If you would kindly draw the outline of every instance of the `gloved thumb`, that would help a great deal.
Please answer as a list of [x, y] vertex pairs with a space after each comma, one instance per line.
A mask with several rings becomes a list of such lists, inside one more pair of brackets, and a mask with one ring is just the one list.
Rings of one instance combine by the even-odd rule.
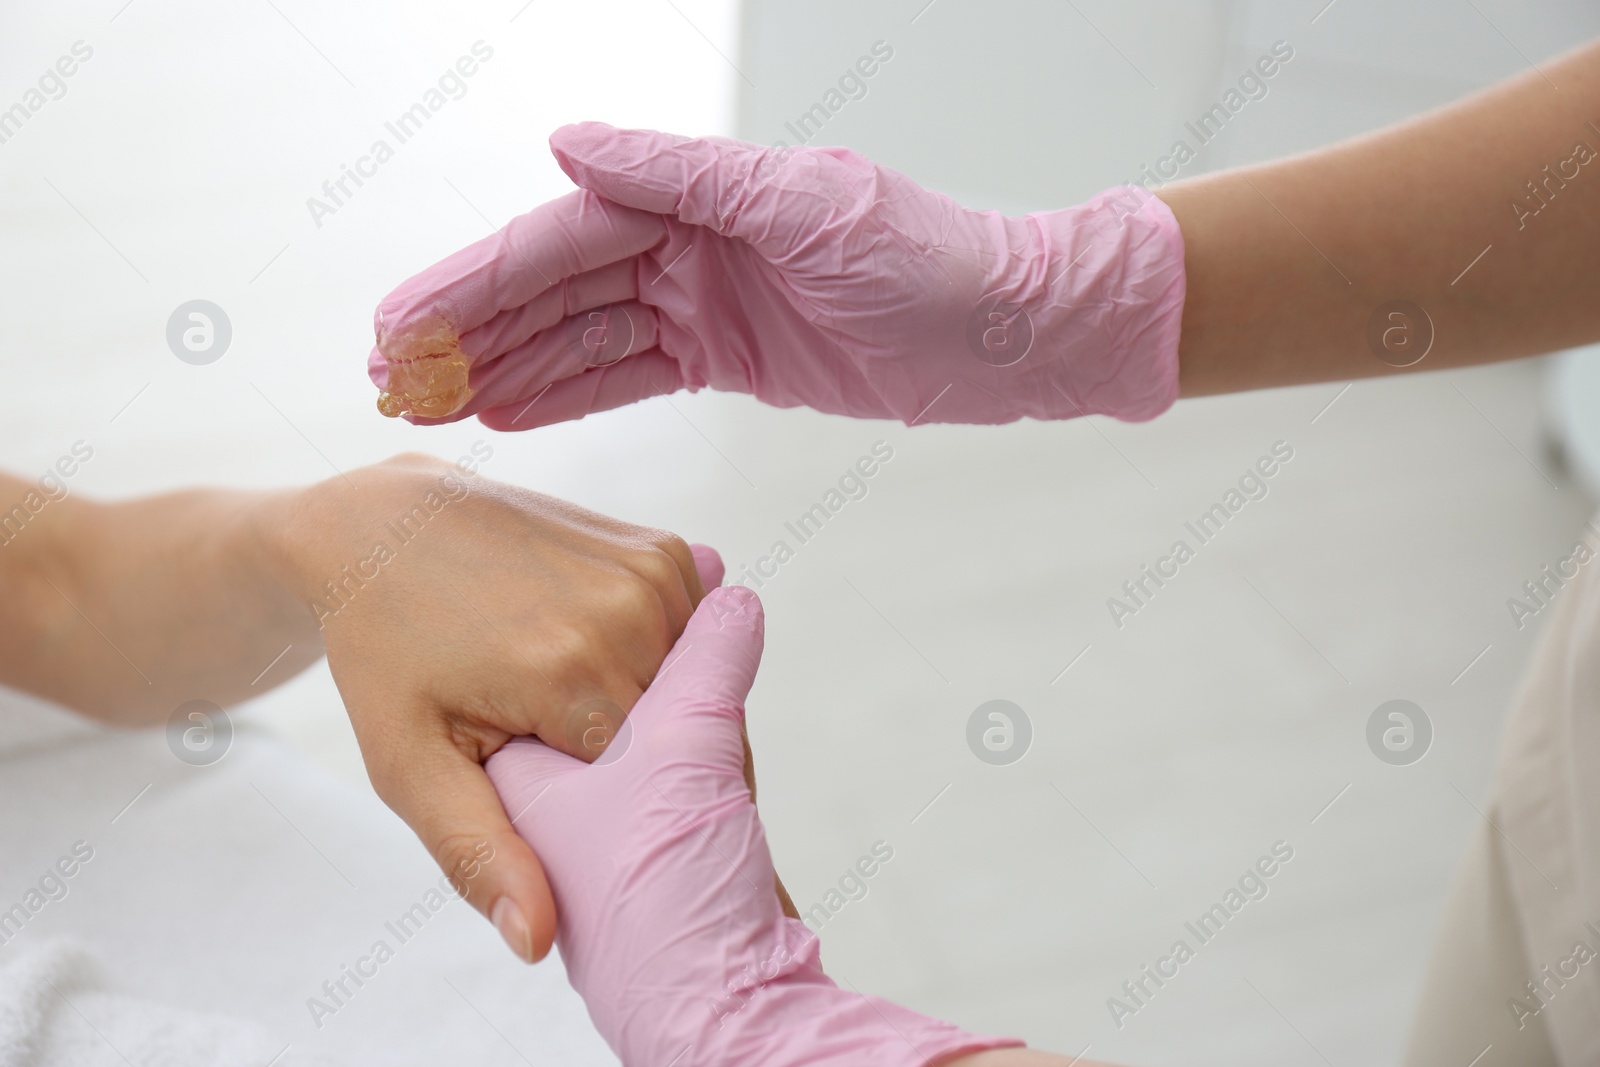
[[[705, 544], [694, 543], [689, 546], [704, 587], [708, 592], [720, 588], [725, 576], [725, 566], [718, 552]], [[753, 756], [747, 734], [741, 729], [744, 763], [744, 778], [753, 803], [756, 799], [756, 785]], [[775, 886], [782, 910], [787, 917], [798, 919], [799, 913], [780, 877], [775, 875]]]
[[[770, 179], [779, 174], [790, 149], [777, 149], [725, 138], [690, 138], [649, 130], [616, 128], [601, 122], [583, 122], [558, 128], [550, 137], [551, 150], [561, 168], [579, 187], [626, 206], [676, 218], [749, 243], [770, 260], [780, 258], [810, 236], [803, 225], [772, 226], [778, 190]], [[827, 201], [814, 196], [805, 198], [808, 208]], [[803, 223], [811, 214], [810, 209], [794, 222]]]
[[764, 613], [755, 592], [738, 585], [712, 589], [702, 600], [652, 684], [630, 714], [630, 720], [641, 734], [666, 719], [709, 713], [743, 723], [744, 704], [755, 679], [764, 645]]

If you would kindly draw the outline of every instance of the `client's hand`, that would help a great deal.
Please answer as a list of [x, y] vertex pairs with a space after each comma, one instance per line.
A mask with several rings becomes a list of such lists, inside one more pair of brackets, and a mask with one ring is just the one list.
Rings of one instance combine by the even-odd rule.
[[661, 670], [606, 753], [589, 767], [532, 739], [516, 738], [491, 757], [486, 768], [517, 829], [544, 859], [561, 915], [558, 940], [573, 986], [582, 994], [598, 1030], [628, 1067], [755, 1064], [765, 1067], [835, 1064], [920, 1067], [969, 1052], [1019, 1043], [973, 1035], [884, 1001], [839, 989], [821, 971], [816, 937], [799, 921], [781, 914], [769, 849], [744, 776], [743, 707], [760, 659], [764, 627], [760, 602], [747, 588], [715, 589], [704, 598]]
[[535, 735], [558, 751], [587, 760], [600, 755], [653, 677], [704, 593], [695, 559], [685, 542], [663, 531], [631, 525], [534, 492], [470, 475], [430, 456], [407, 455], [268, 500], [257, 524], [269, 529], [282, 581], [320, 621], [328, 658], [377, 793], [410, 825], [470, 902], [491, 919], [515, 951], [530, 962], [546, 954], [555, 932], [555, 914], [540, 862], [513, 830], [480, 763], [514, 735]]

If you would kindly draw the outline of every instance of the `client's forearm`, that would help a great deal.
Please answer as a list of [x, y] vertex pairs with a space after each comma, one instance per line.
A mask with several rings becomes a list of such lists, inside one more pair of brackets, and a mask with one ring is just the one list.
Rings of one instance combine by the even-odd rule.
[[[9, 594], [0, 601], [0, 682], [27, 690], [90, 715], [131, 725], [162, 720], [184, 701], [199, 698], [225, 704], [262, 691], [320, 657], [323, 648], [314, 618], [272, 578], [260, 540], [261, 526], [270, 520], [274, 494], [209, 490], [188, 491], [118, 503], [101, 503], [74, 496], [39, 504], [38, 486], [0, 473], [0, 494], [6, 525], [0, 535], [0, 586]], [[257, 678], [272, 663], [271, 677]]]
[[[1429, 323], [1413, 312], [1395, 319], [1378, 311], [1393, 300], [1421, 306], [1433, 330], [1432, 350], [1412, 369], [1423, 370], [1521, 357], [1600, 340], [1600, 258], [1592, 252], [1600, 238], [1600, 43], [1594, 43], [1458, 103], [1377, 133], [1293, 158], [1174, 183], [1156, 191], [1172, 210], [1184, 235], [1187, 287], [1179, 355], [1181, 394], [1190, 396], [1379, 374], [1424, 352]], [[1366, 338], [1375, 320], [1377, 338], [1393, 327], [1384, 360]]]

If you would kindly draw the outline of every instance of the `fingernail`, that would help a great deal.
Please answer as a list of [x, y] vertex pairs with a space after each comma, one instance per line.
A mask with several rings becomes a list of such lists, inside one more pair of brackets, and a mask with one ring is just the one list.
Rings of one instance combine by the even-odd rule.
[[504, 940], [517, 956], [526, 962], [531, 962], [531, 935], [521, 910], [511, 897], [501, 897], [491, 908], [490, 919]]

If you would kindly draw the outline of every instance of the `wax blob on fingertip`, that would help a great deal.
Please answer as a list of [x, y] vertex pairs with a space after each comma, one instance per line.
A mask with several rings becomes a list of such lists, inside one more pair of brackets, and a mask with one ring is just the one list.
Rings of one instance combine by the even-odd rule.
[[381, 414], [391, 418], [409, 414], [429, 418], [447, 417], [461, 410], [472, 396], [468, 381], [471, 360], [461, 348], [459, 335], [450, 322], [441, 315], [431, 315], [409, 322], [404, 328], [392, 332], [384, 328], [380, 320], [378, 348], [387, 364], [387, 383], [376, 403]]

